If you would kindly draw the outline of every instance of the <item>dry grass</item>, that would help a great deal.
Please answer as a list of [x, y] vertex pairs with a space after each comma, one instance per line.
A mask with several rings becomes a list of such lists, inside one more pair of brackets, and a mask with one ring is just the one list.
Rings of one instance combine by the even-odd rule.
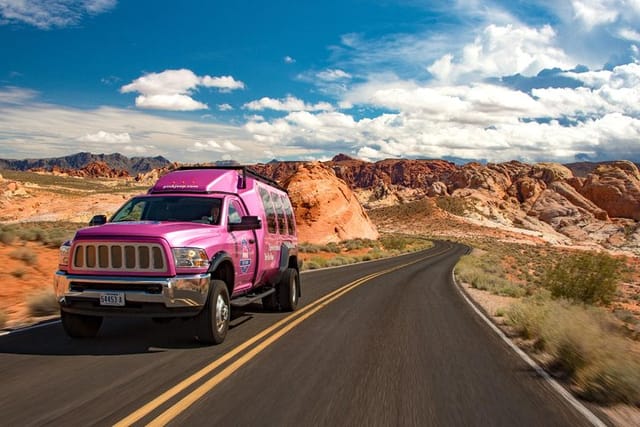
[[35, 294], [28, 298], [27, 304], [29, 315], [35, 317], [42, 317], [57, 314], [59, 310], [59, 306], [54, 293], [50, 289], [39, 293]]
[[323, 245], [300, 243], [300, 254], [303, 261], [302, 270], [309, 270], [357, 263], [425, 249], [433, 246], [432, 241], [420, 236], [409, 236], [401, 234], [383, 234], [379, 240], [357, 239]]
[[7, 224], [0, 225], [0, 241], [8, 241], [4, 244], [11, 244], [18, 240], [26, 241], [39, 242], [47, 246], [54, 247], [58, 247], [65, 241], [71, 239], [77, 230], [85, 226], [84, 224], [69, 222], [58, 221], [56, 222], [30, 222]]
[[3, 329], [7, 323], [8, 319], [8, 315], [5, 310], [0, 309], [0, 329]]
[[26, 264], [30, 266], [37, 264], [37, 254], [28, 247], [19, 247], [8, 254], [13, 259], [22, 261]]
[[506, 314], [509, 323], [524, 337], [532, 341], [534, 349], [548, 357], [546, 365], [552, 371], [568, 379], [583, 398], [605, 404], [622, 403], [640, 405], [640, 364], [631, 341], [624, 338], [614, 317], [603, 308], [585, 305], [578, 305], [565, 300], [551, 299], [547, 291], [512, 306]]

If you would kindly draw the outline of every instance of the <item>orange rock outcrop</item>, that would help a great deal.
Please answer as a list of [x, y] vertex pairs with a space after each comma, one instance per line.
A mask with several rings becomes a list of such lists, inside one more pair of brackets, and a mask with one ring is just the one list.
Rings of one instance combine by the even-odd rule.
[[295, 211], [299, 237], [299, 241], [318, 244], [322, 244], [358, 238], [377, 239], [379, 235], [375, 227], [353, 192], [345, 182], [337, 177], [331, 169], [317, 162], [299, 165], [295, 173], [287, 178], [282, 184], [288, 191]]

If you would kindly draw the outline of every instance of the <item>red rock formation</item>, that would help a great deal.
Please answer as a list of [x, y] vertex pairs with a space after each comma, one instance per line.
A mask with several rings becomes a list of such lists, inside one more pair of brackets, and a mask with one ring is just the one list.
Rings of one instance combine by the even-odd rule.
[[578, 191], [585, 197], [607, 212], [610, 217], [630, 218], [636, 220], [640, 220], [640, 173], [634, 163], [626, 161], [618, 161], [598, 166], [586, 179]]
[[321, 244], [357, 238], [377, 239], [379, 235], [375, 227], [347, 184], [336, 176], [330, 168], [319, 163], [309, 163], [300, 166], [295, 173], [284, 181], [283, 185], [288, 191], [295, 211], [299, 237], [300, 241]]

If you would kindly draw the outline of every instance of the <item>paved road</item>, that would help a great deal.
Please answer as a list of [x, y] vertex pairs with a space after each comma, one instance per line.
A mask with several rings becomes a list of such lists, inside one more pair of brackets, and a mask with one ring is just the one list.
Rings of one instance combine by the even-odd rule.
[[451, 270], [466, 248], [441, 241], [430, 251], [348, 267], [306, 273], [302, 276], [304, 304], [293, 315], [263, 312], [258, 305], [234, 314], [232, 328], [223, 345], [208, 347], [197, 345], [185, 331], [188, 323], [177, 321], [160, 326], [144, 319], [107, 319], [97, 339], [79, 340], [67, 339], [59, 323], [0, 337], [0, 425], [140, 425], [283, 426], [575, 426], [589, 425], [479, 320], [460, 296], [451, 281]]

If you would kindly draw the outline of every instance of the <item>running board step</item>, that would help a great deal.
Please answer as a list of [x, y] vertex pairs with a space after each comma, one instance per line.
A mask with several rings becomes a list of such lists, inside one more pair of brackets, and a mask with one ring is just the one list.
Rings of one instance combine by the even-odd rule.
[[230, 302], [231, 306], [238, 307], [242, 307], [250, 304], [260, 300], [265, 297], [274, 293], [275, 293], [275, 288], [270, 288], [264, 292], [257, 294], [251, 294], [242, 296], [231, 300]]

